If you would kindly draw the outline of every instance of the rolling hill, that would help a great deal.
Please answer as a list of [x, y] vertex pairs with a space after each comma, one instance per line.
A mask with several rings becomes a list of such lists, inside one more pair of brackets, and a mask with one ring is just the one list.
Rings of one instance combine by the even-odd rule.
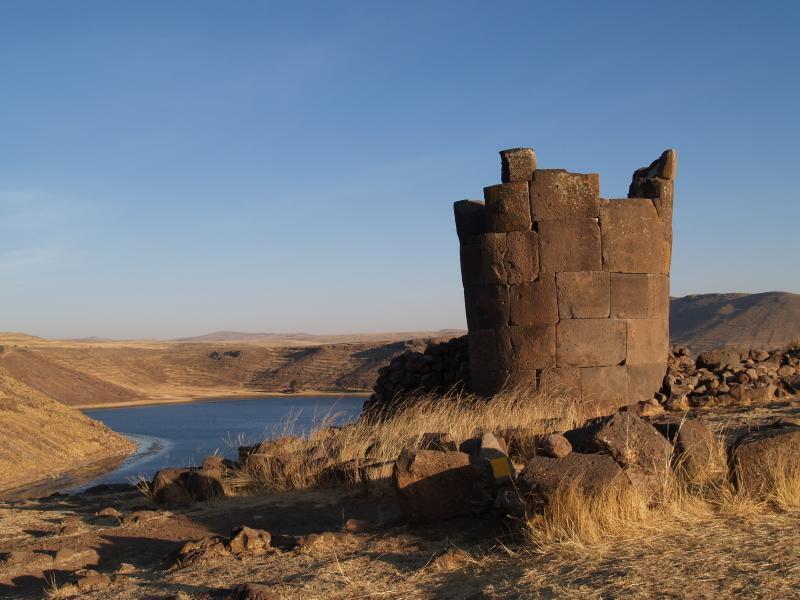
[[767, 292], [754, 294], [712, 294], [692, 295], [671, 299], [670, 336], [673, 343], [688, 346], [695, 352], [721, 347], [758, 348], [771, 349], [781, 347], [794, 340], [800, 340], [800, 295], [784, 292]]

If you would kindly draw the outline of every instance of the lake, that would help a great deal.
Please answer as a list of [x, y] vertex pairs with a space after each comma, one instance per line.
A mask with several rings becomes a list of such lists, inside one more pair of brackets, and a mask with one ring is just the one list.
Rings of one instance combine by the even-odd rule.
[[84, 410], [86, 415], [135, 440], [140, 449], [112, 472], [82, 483], [79, 488], [105, 483], [129, 482], [142, 475], [150, 479], [158, 469], [170, 466], [198, 466], [206, 456], [216, 453], [229, 458], [238, 459], [238, 446], [251, 444], [284, 434], [288, 430], [294, 434], [307, 433], [314, 425], [329, 417], [333, 424], [341, 425], [355, 420], [359, 414], [365, 398], [348, 396], [334, 397], [270, 397], [243, 399], [218, 399], [177, 404], [166, 404]]

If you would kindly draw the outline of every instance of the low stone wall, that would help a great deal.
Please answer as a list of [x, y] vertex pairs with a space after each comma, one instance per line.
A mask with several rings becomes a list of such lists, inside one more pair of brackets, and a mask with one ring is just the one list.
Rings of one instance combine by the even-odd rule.
[[378, 376], [373, 393], [364, 405], [364, 413], [374, 417], [383, 417], [391, 415], [402, 405], [404, 399], [410, 395], [430, 393], [443, 394], [453, 391], [468, 390], [470, 386], [470, 379], [467, 337], [463, 336], [446, 341], [431, 341], [423, 352], [410, 350], [393, 358], [389, 364], [379, 369]]
[[709, 351], [692, 358], [685, 348], [673, 348], [659, 399], [670, 410], [687, 410], [694, 407], [707, 408], [713, 407], [770, 403], [790, 395], [800, 394], [800, 348], [773, 351], [725, 349]]
[[502, 151], [502, 183], [484, 188], [484, 202], [466, 200], [454, 203], [469, 337], [470, 371], [473, 392], [489, 397], [505, 387], [558, 387], [601, 414], [652, 397], [659, 389], [666, 369], [668, 349], [669, 272], [671, 257], [673, 185], [676, 165], [676, 153], [670, 149], [648, 167], [635, 171], [627, 199], [605, 199], [599, 197], [599, 175], [537, 168], [534, 150], [522, 148]]

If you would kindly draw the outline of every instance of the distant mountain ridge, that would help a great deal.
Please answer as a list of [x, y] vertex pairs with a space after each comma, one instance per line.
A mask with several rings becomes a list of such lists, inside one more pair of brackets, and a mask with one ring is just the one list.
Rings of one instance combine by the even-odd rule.
[[795, 340], [800, 340], [800, 295], [786, 292], [765, 292], [752, 294], [736, 293], [692, 295], [671, 299], [670, 320], [670, 335], [672, 343], [688, 346], [695, 352], [721, 347], [758, 348], [769, 349], [783, 347]]
[[229, 331], [219, 331], [197, 336], [175, 338], [168, 341], [184, 343], [229, 342], [251, 342], [275, 345], [318, 345], [338, 343], [390, 342], [424, 338], [455, 337], [466, 334], [466, 330], [452, 329], [444, 329], [435, 331], [409, 331], [341, 334], [312, 334], [299, 332], [293, 333], [260, 333]]

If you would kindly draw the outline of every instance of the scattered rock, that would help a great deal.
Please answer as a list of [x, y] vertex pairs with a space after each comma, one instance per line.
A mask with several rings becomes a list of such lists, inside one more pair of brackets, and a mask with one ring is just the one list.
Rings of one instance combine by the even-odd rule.
[[350, 518], [345, 523], [344, 527], [347, 532], [354, 533], [365, 533], [370, 531], [375, 528], [373, 524], [368, 521], [360, 519]]
[[541, 439], [541, 450], [544, 455], [553, 458], [562, 458], [568, 455], [572, 452], [572, 446], [567, 438], [560, 434], [550, 434]]
[[111, 584], [111, 580], [107, 575], [100, 573], [95, 570], [82, 570], [75, 573], [75, 583], [80, 590], [85, 591], [89, 591], [103, 588], [108, 586]]
[[240, 585], [233, 589], [230, 595], [228, 595], [227, 600], [278, 600], [281, 596], [277, 593], [271, 590], [268, 586], [252, 583], [240, 584]]
[[244, 526], [232, 531], [230, 539], [227, 544], [228, 551], [235, 555], [250, 554], [260, 554], [271, 550], [271, 535], [267, 530], [254, 529]]
[[186, 542], [178, 551], [170, 568], [172, 570], [184, 568], [188, 566], [214, 558], [226, 555], [228, 552], [224, 540], [219, 537], [206, 537], [196, 541]]
[[121, 512], [115, 508], [111, 507], [106, 507], [95, 513], [99, 517], [113, 517], [119, 520], [121, 520], [123, 516]]
[[412, 521], [435, 521], [481, 513], [492, 505], [493, 499], [491, 492], [493, 481], [491, 470], [485, 461], [461, 452], [442, 452], [426, 450], [404, 450], [396, 462], [393, 475], [395, 486], [399, 494], [401, 507], [405, 516]]

